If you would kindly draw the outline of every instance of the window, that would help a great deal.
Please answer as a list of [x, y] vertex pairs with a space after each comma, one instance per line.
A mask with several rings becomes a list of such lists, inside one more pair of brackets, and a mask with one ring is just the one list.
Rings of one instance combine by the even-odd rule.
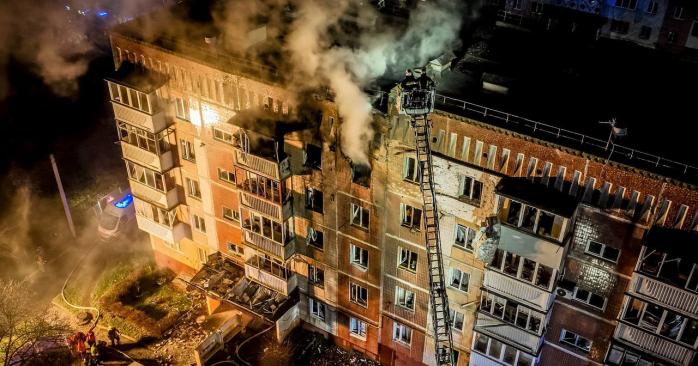
[[415, 182], [415, 183], [419, 181], [419, 171], [417, 167], [416, 159], [414, 157], [410, 157], [406, 156], [403, 160], [403, 180], [411, 182]]
[[317, 267], [313, 265], [309, 265], [308, 268], [308, 279], [309, 283], [313, 284], [313, 285], [321, 288], [324, 287], [324, 270]]
[[680, 6], [675, 6], [673, 10], [673, 18], [678, 20], [682, 20], [683, 18], [684, 8]]
[[638, 353], [635, 353], [632, 349], [628, 350], [617, 344], [614, 344], [608, 354], [606, 361], [606, 365], [617, 366], [665, 366], [660, 363], [654, 363], [652, 359]]
[[189, 196], [197, 199], [201, 199], [201, 193], [198, 181], [190, 179], [191, 178], [185, 178], [186, 182], [187, 190], [187, 195]]
[[671, 31], [667, 33], [667, 41], [669, 44], [673, 44], [676, 43], [677, 39], [677, 36], [675, 32]]
[[356, 204], [352, 203], [351, 206], [351, 224], [366, 230], [370, 229], [369, 228], [369, 210], [360, 206]]
[[458, 137], [457, 133], [451, 133], [450, 135], [448, 151], [448, 155], [454, 157], [455, 157], [456, 151], [456, 146]]
[[243, 218], [242, 223], [242, 227], [257, 234], [274, 241], [278, 243], [283, 243], [283, 233], [286, 232], [286, 239], [289, 240], [292, 238], [292, 233], [288, 231], [291, 225], [288, 221], [282, 224], [252, 211], [248, 211], [247, 209], [243, 208], [241, 213]]
[[193, 226], [199, 231], [204, 233], [206, 232], [205, 219], [197, 215], [193, 214], [192, 217]]
[[622, 320], [629, 323], [636, 325], [652, 333], [689, 345], [693, 347], [698, 339], [698, 320], [690, 319], [654, 304], [643, 301], [636, 298], [627, 298], [627, 303], [622, 314]]
[[325, 321], [325, 312], [326, 314], [325, 304], [315, 299], [311, 298], [309, 298], [309, 304], [310, 312], [311, 316], [312, 316], [319, 319], [323, 321]]
[[189, 141], [181, 139], [180, 138], [181, 155], [182, 159], [189, 161], [194, 162], [196, 161], [195, 156], [195, 152], [193, 144]]
[[488, 355], [498, 361], [501, 361], [508, 365], [519, 366], [532, 366], [533, 364], [534, 357], [525, 353], [518, 351], [517, 349], [482, 334], [475, 332], [474, 334], [473, 349], [482, 354]]
[[561, 236], [565, 218], [553, 214], [539, 209], [535, 207], [526, 205], [508, 198], [499, 197], [499, 217], [501, 221], [507, 224], [518, 227], [530, 232], [559, 241]]
[[229, 242], [227, 242], [226, 245], [228, 252], [229, 252], [234, 255], [239, 256], [244, 256], [244, 251], [243, 247], [239, 246]]
[[462, 248], [468, 251], [474, 251], [473, 243], [476, 233], [474, 229], [458, 224], [456, 226], [456, 235], [454, 243], [456, 247]]
[[234, 144], [234, 139], [232, 134], [216, 128], [213, 128], [213, 135], [214, 139], [230, 144]]
[[490, 314], [495, 317], [501, 319], [522, 329], [530, 331], [540, 335], [542, 329], [542, 323], [544, 319], [544, 315], [514, 301], [496, 295], [492, 293], [488, 293], [482, 292], [480, 309], [482, 312]]
[[236, 183], [235, 174], [232, 172], [219, 168], [217, 169], [218, 173], [218, 177], [219, 179], [228, 183], [234, 184]]
[[353, 317], [350, 317], [350, 325], [349, 327], [350, 331], [350, 335], [356, 337], [363, 339], [367, 338], [366, 337], [367, 329], [367, 324], [363, 321]]
[[510, 276], [515, 277], [528, 282], [545, 289], [549, 289], [553, 276], [553, 269], [527, 258], [524, 258], [518, 255], [497, 249], [493, 258], [488, 267], [488, 268], [500, 271]]
[[464, 199], [479, 206], [482, 190], [482, 182], [480, 182], [471, 177], [461, 175], [459, 178], [459, 198]]
[[453, 288], [457, 289], [464, 292], [468, 292], [470, 274], [462, 271], [456, 268], [451, 268], [450, 273], [451, 273], [451, 277], [449, 285]]
[[368, 250], [359, 247], [351, 243], [350, 248], [350, 263], [360, 267], [363, 269], [366, 269], [368, 265]]
[[636, 9], [637, 4], [637, 0], [615, 0], [615, 6], [618, 7], [627, 9], [632, 10]]
[[305, 195], [305, 203], [306, 208], [319, 213], [323, 213], [323, 196], [322, 192], [316, 189], [312, 188], [306, 188]]
[[176, 116], [181, 119], [189, 121], [190, 119], [190, 114], [188, 102], [187, 103], [186, 99], [180, 97], [176, 97], [175, 100], [175, 108]]
[[418, 254], [415, 252], [406, 249], [400, 246], [398, 249], [399, 254], [398, 259], [398, 267], [415, 272], [417, 268]]
[[321, 250], [324, 248], [323, 237], [323, 233], [311, 227], [308, 227], [307, 232], [306, 244]]
[[651, 15], [656, 15], [658, 11], [658, 7], [659, 5], [658, 1], [649, 1], [646, 10], [647, 13]]
[[584, 352], [590, 352], [592, 342], [588, 339], [587, 339], [565, 329], [563, 329], [560, 338], [560, 342], [574, 347]]
[[393, 340], [410, 346], [411, 341], [411, 337], [412, 331], [410, 328], [405, 325], [398, 322], [393, 322]]
[[166, 152], [170, 150], [168, 131], [163, 131], [157, 134], [154, 134], [140, 128], [134, 127], [123, 121], [117, 120], [117, 130], [120, 140], [125, 143], [129, 144], [158, 155]]
[[303, 162], [304, 166], [312, 168], [312, 169], [321, 170], [321, 155], [322, 149], [318, 146], [310, 144], [306, 144], [304, 152], [304, 160]]
[[617, 20], [611, 20], [610, 31], [613, 33], [615, 33], [623, 35], [627, 34], [629, 31], [630, 24], [628, 22]]
[[612, 262], [615, 263], [619, 260], [620, 250], [592, 240], [590, 240], [587, 245], [585, 252], [594, 256], [599, 257]]
[[415, 302], [415, 294], [411, 291], [398, 286], [396, 286], [396, 295], [395, 303], [399, 306], [410, 310], [414, 310]]
[[451, 308], [450, 310], [449, 308], [449, 320], [451, 328], [458, 331], [462, 331], [463, 330], [464, 320], [464, 314]]
[[142, 184], [146, 185], [152, 188], [161, 192], [166, 192], [166, 189], [170, 189], [170, 186], [165, 184], [165, 176], [159, 173], [146, 168], [127, 160], [125, 162], [127, 169], [127, 173], [130, 179], [137, 181]]
[[644, 40], [648, 40], [650, 37], [652, 32], [652, 28], [648, 26], [642, 26], [639, 34], [639, 38]]
[[207, 261], [207, 254], [205, 249], [201, 248], [197, 248], [198, 258], [201, 263], [205, 264]]
[[422, 214], [422, 210], [405, 204], [401, 204], [401, 225], [409, 228], [412, 230], [419, 231], [421, 226]]
[[228, 220], [235, 221], [239, 221], [240, 217], [238, 211], [224, 206], [222, 206], [222, 214], [223, 218]]
[[587, 290], [575, 287], [574, 292], [573, 299], [577, 301], [582, 302], [599, 309], [602, 310], [605, 308], [606, 302], [606, 298]]
[[517, 10], [521, 10], [522, 8], [522, 0], [514, 0], [512, 5], [513, 9]]
[[354, 283], [350, 283], [350, 301], [367, 308], [367, 304], [368, 290], [360, 285]]
[[543, 5], [544, 6], [542, 1], [531, 1], [531, 12], [536, 13], [542, 13], [543, 9]]

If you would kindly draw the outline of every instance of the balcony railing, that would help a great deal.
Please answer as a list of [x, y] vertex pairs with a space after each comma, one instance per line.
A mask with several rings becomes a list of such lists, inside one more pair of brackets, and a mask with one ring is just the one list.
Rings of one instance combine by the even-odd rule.
[[117, 119], [146, 130], [152, 133], [156, 133], [161, 131], [167, 127], [167, 119], [165, 118], [165, 114], [163, 110], [161, 110], [152, 115], [123, 105], [116, 102], [112, 102], [115, 118]]
[[187, 224], [179, 222], [171, 227], [160, 224], [144, 216], [137, 214], [136, 216], [138, 227], [142, 230], [163, 240], [169, 243], [176, 243], [185, 238], [191, 239], [191, 228]]
[[158, 155], [155, 153], [145, 150], [133, 145], [123, 142], [121, 142], [122, 153], [124, 158], [135, 162], [158, 172], [165, 172], [173, 167], [173, 156], [171, 150]]
[[619, 323], [616, 329], [614, 336], [629, 343], [642, 350], [659, 357], [674, 361], [682, 365], [688, 365], [693, 357], [694, 352], [686, 348], [658, 336], [628, 325], [623, 323]]
[[247, 244], [258, 249], [275, 256], [285, 261], [295, 253], [295, 245], [291, 242], [285, 245], [282, 244], [255, 233], [243, 227], [244, 237]]
[[249, 261], [245, 263], [245, 275], [249, 278], [267, 287], [277, 291], [287, 296], [297, 285], [297, 276], [292, 275], [286, 279], [281, 278], [255, 266]]
[[634, 273], [631, 282], [630, 291], [643, 295], [655, 300], [655, 301], [671, 308], [675, 308], [690, 314], [698, 314], [698, 294], [693, 293], [651, 278], [638, 273]]
[[543, 336], [538, 336], [518, 328], [512, 324], [508, 323], [484, 313], [478, 311], [476, 324], [474, 328], [477, 331], [485, 334], [490, 333], [497, 336], [526, 348], [531, 353], [536, 354], [542, 344]]
[[179, 200], [176, 187], [163, 192], [132, 179], [130, 179], [130, 185], [133, 195], [141, 199], [165, 208], [171, 208], [178, 204]]
[[498, 272], [491, 270], [486, 270], [483, 285], [485, 288], [490, 289], [497, 293], [507, 296], [543, 311], [547, 311], [550, 307], [554, 299], [553, 294], [531, 285], [507, 276]]
[[248, 155], [237, 149], [235, 151], [237, 164], [246, 167], [250, 170], [277, 181], [285, 178], [290, 175], [290, 166], [288, 157], [284, 158], [281, 162], [278, 163], [274, 161], [265, 159], [248, 153]]
[[291, 215], [291, 205], [289, 199], [282, 205], [270, 202], [262, 199], [248, 192], [240, 191], [241, 195], [241, 203], [245, 206], [251, 209], [278, 220], [283, 221]]

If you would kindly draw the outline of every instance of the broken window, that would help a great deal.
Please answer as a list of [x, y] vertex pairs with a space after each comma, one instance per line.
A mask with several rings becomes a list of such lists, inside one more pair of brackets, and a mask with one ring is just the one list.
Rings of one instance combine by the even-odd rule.
[[370, 229], [369, 228], [369, 210], [360, 206], [356, 204], [352, 203], [351, 206], [351, 224], [366, 230]]
[[182, 159], [192, 162], [196, 162], [195, 153], [194, 147], [192, 142], [182, 139], [180, 139], [181, 155]]
[[352, 164], [352, 183], [354, 183], [365, 187], [369, 187], [370, 185], [371, 170], [370, 166], [361, 164]]
[[224, 206], [222, 206], [222, 214], [223, 218], [228, 220], [235, 221], [239, 221], [240, 217], [238, 211]]
[[598, 257], [602, 258], [615, 263], [619, 260], [620, 250], [592, 240], [590, 240], [585, 251], [588, 254]]
[[450, 324], [452, 329], [459, 331], [463, 331], [464, 319], [464, 314], [451, 308], [449, 310], [449, 318]]
[[234, 139], [233, 134], [227, 132], [216, 128], [213, 128], [213, 135], [214, 139], [230, 144], [234, 144]]
[[399, 247], [398, 267], [406, 269], [412, 271], [416, 271], [417, 267], [418, 254], [415, 252], [406, 249], [402, 247]]
[[454, 243], [456, 247], [462, 248], [468, 251], [474, 251], [473, 242], [475, 237], [476, 231], [468, 227], [458, 224], [457, 223], [456, 230], [456, 237]]
[[540, 263], [537, 271], [535, 285], [543, 288], [548, 289], [550, 285], [553, 273], [553, 269]]
[[669, 254], [652, 249], [646, 247], [643, 252], [643, 256], [641, 259], [639, 270], [648, 275], [661, 279], [674, 285], [694, 291], [698, 281], [695, 277], [694, 271], [695, 263], [687, 258], [683, 258], [677, 255]]
[[192, 218], [192, 222], [195, 229], [204, 233], [206, 232], [206, 227], [204, 218], [193, 213]]
[[312, 265], [308, 265], [308, 279], [310, 283], [316, 286], [321, 288], [324, 287], [324, 270], [319, 268], [316, 266]]
[[234, 173], [223, 169], [222, 168], [218, 168], [217, 170], [219, 179], [228, 183], [230, 183], [235, 184], [236, 182]]
[[368, 265], [368, 251], [353, 244], [350, 244], [350, 263], [358, 266], [364, 269], [366, 269]]
[[187, 195], [192, 198], [201, 199], [201, 193], [198, 181], [189, 178], [185, 178], [186, 182], [187, 190]]
[[419, 231], [421, 226], [422, 214], [422, 210], [405, 204], [401, 204], [401, 225], [409, 228], [412, 230]]
[[482, 188], [483, 185], [482, 182], [478, 181], [471, 177], [461, 175], [459, 178], [459, 193], [458, 191], [459, 198], [467, 200], [469, 202], [479, 206], [481, 198]]
[[519, 255], [509, 252], [507, 252], [505, 256], [503, 272], [509, 275], [513, 276], [517, 276], [520, 262], [521, 258]]
[[569, 331], [564, 328], [561, 333], [560, 340], [561, 343], [565, 343], [578, 349], [585, 352], [589, 352], [591, 348], [592, 343], [589, 339], [582, 337], [575, 333]]
[[350, 301], [360, 305], [367, 308], [367, 304], [368, 290], [360, 285], [354, 283], [350, 283]]
[[396, 304], [402, 307], [410, 310], [414, 310], [415, 302], [415, 293], [411, 291], [398, 286], [396, 286]]
[[180, 119], [188, 121], [190, 121], [190, 117], [189, 104], [186, 98], [179, 97], [175, 97], [175, 108], [176, 116]]
[[305, 197], [306, 195], [305, 205], [306, 209], [309, 209], [319, 213], [323, 213], [323, 196], [322, 192], [313, 188], [306, 188]]
[[417, 167], [416, 159], [413, 157], [405, 156], [403, 160], [403, 180], [411, 182], [419, 182], [419, 171]]
[[450, 272], [451, 278], [449, 285], [454, 288], [464, 292], [468, 292], [470, 274], [462, 271], [456, 268], [451, 268]]
[[309, 226], [307, 230], [307, 234], [306, 243], [307, 244], [321, 250], [324, 248], [323, 239], [323, 232], [316, 230], [316, 229]]
[[323, 321], [325, 320], [325, 304], [315, 299], [311, 298], [309, 300], [309, 306], [311, 315]]
[[304, 151], [304, 159], [303, 164], [305, 167], [309, 167], [313, 169], [321, 170], [321, 155], [322, 149], [318, 146], [310, 144], [306, 144]]

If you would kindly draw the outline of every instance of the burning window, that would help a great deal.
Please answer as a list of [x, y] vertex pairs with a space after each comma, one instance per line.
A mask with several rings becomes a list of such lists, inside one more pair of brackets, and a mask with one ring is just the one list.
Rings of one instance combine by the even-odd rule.
[[360, 164], [352, 165], [352, 183], [358, 184], [365, 187], [369, 187], [370, 185], [371, 167], [367, 165]]

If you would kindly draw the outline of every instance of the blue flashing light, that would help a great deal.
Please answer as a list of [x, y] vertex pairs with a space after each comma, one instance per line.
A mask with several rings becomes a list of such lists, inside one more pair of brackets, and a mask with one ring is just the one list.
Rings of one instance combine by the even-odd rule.
[[131, 194], [128, 194], [122, 199], [113, 203], [115, 207], [120, 208], [125, 208], [129, 206], [133, 201], [133, 198]]
[[105, 17], [110, 14], [106, 11], [102, 10], [102, 11], [97, 12], [97, 15], [100, 17]]

